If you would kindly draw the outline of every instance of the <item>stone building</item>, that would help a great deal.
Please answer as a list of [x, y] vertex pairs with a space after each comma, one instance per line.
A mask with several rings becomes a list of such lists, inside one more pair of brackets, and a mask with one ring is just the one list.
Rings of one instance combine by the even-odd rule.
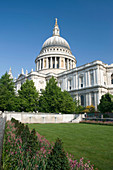
[[[53, 31], [53, 35], [45, 41], [43, 45], [39, 55], [35, 58], [36, 69], [34, 72], [32, 69], [30, 73], [27, 72], [27, 69], [25, 75], [23, 70], [22, 68], [22, 72], [15, 81], [16, 91], [18, 91], [23, 83], [27, 80], [25, 79], [33, 80], [37, 90], [41, 93], [42, 89], [45, 89], [46, 83], [53, 75], [57, 80], [58, 82], [58, 86], [63, 90], [67, 90], [70, 93], [73, 98], [75, 98], [80, 101], [80, 102], [82, 106], [87, 106], [93, 104], [97, 110], [97, 106], [102, 95], [103, 95], [108, 92], [112, 94], [113, 94], [113, 64], [109, 65], [105, 64], [101, 61], [97, 60], [78, 67], [76, 67], [76, 59], [72, 53], [70, 47], [68, 43], [64, 38], [60, 37], [60, 31], [57, 22], [57, 18], [55, 24]], [[10, 73], [11, 75], [11, 71], [10, 69]]]

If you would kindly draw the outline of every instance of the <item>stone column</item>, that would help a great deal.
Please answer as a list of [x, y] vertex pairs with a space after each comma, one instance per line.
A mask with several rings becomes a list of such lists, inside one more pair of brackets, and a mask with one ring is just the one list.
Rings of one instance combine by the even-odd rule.
[[101, 85], [104, 85], [104, 81], [103, 77], [104, 79], [103, 74], [103, 70], [101, 68], [100, 73], [101, 71], [100, 77], [101, 81]]
[[99, 65], [95, 71], [96, 71], [96, 84], [99, 85], [100, 85], [100, 78], [99, 69]]
[[94, 85], [96, 85], [96, 79], [95, 70], [93, 70], [93, 74], [94, 80]]
[[87, 105], [91, 105], [91, 93], [89, 93], [89, 104]]
[[87, 87], [87, 72], [85, 72], [85, 87]]
[[46, 58], [46, 68], [48, 68], [48, 58]]
[[37, 60], [36, 67], [36, 71], [38, 71], [38, 62]]
[[64, 60], [64, 69], [66, 69], [65, 66], [65, 57]]
[[55, 68], [57, 68], [57, 64], [56, 57], [55, 58]]
[[76, 73], [73, 77], [73, 89], [77, 88], [76, 87]]
[[78, 73], [76, 73], [76, 89], [78, 89]]
[[86, 106], [88, 106], [89, 101], [88, 97], [89, 97], [87, 93], [86, 94]]
[[41, 58], [40, 60], [40, 71], [41, 69]]
[[61, 57], [59, 57], [59, 68], [61, 68]]
[[72, 60], [70, 60], [70, 69], [72, 69]]
[[44, 69], [44, 59], [43, 57], [43, 62], [42, 69]]
[[89, 87], [90, 85], [90, 72], [88, 70], [87, 75], [87, 81]]
[[52, 66], [52, 56], [50, 59], [50, 68], [54, 68]]

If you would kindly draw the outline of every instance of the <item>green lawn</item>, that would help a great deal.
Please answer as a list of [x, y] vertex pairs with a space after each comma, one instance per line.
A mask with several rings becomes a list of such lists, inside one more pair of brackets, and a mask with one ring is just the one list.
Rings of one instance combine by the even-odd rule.
[[58, 136], [61, 140], [62, 138], [64, 148], [66, 152], [70, 153], [75, 156], [74, 157], [75, 159], [79, 159], [83, 156], [86, 160], [90, 160], [92, 164], [93, 164], [100, 170], [113, 170], [113, 126], [96, 125], [82, 124], [75, 124], [69, 123], [71, 124], [29, 124], [30, 129], [34, 128], [42, 135], [47, 139], [50, 141], [55, 141]]

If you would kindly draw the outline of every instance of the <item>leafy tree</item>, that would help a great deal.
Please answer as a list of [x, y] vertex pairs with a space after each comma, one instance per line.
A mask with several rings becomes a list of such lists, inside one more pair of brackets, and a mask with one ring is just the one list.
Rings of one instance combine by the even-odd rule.
[[75, 108], [74, 104], [73, 99], [70, 94], [66, 91], [62, 92], [62, 102], [60, 104], [60, 111], [63, 113], [67, 114], [74, 113], [75, 109]]
[[37, 111], [38, 109], [38, 105], [39, 93], [37, 91], [35, 85], [34, 87], [34, 82], [31, 80], [26, 80], [26, 82], [22, 84], [21, 88], [18, 92], [19, 95], [20, 111], [30, 112], [28, 111]]
[[68, 92], [64, 91], [65, 92], [62, 92], [60, 87], [57, 86], [57, 83], [54, 77], [52, 77], [49, 81], [48, 83], [47, 81], [47, 85], [45, 89], [45, 90], [42, 91], [42, 95], [40, 96], [39, 103], [39, 110], [43, 112], [48, 112], [55, 113], [59, 112], [66, 113], [70, 113], [74, 112], [74, 107], [73, 100]]
[[62, 143], [60, 139], [57, 139], [54, 146], [53, 147], [53, 148], [48, 158], [46, 169], [49, 170], [57, 170], [55, 169], [60, 170], [70, 170], [71, 168], [70, 169], [68, 158], [67, 159], [66, 154], [63, 148]]
[[77, 100], [75, 99], [74, 101], [75, 113], [78, 114], [84, 111], [84, 107], [79, 104], [79, 100]]
[[16, 98], [15, 94], [14, 89], [14, 84], [13, 80], [8, 77], [10, 77], [7, 73], [7, 71], [0, 79], [0, 110], [5, 111], [5, 110], [10, 111], [14, 110], [15, 108], [15, 96]]
[[106, 93], [106, 94], [102, 96], [100, 102], [98, 106], [98, 110], [103, 113], [108, 112], [112, 112], [113, 108], [113, 102], [111, 98], [111, 95], [108, 93]]
[[42, 91], [42, 95], [40, 97], [39, 103], [40, 111], [45, 112], [59, 112], [59, 102], [63, 101], [62, 100], [62, 96], [61, 89], [57, 86], [57, 82], [55, 80], [53, 76], [47, 83], [45, 90]]

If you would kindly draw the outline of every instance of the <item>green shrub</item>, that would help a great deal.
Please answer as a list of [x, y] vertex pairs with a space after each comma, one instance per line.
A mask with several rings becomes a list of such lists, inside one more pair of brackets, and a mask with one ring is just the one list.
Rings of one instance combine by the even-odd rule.
[[57, 139], [54, 146], [53, 147], [53, 148], [48, 158], [46, 169], [47, 170], [57, 170], [55, 169], [60, 170], [69, 170], [70, 168], [68, 158], [67, 159], [66, 154], [63, 148], [62, 143], [60, 139]]

